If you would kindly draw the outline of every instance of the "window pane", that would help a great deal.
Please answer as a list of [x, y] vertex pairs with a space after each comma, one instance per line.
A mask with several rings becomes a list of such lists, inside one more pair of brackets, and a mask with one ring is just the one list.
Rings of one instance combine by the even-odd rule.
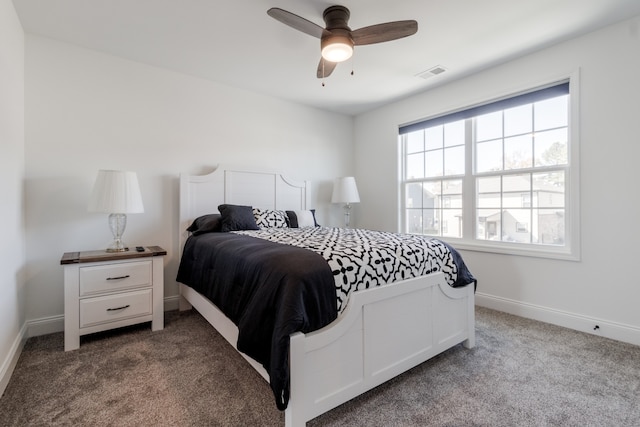
[[406, 155], [406, 178], [411, 179], [424, 178], [424, 153], [417, 153], [417, 154]]
[[533, 163], [533, 149], [532, 145], [533, 139], [531, 134], [527, 135], [505, 138], [504, 143], [504, 159], [505, 169], [519, 169], [532, 167]]
[[443, 147], [443, 125], [438, 125], [440, 126], [436, 126], [426, 129], [425, 130], [425, 149], [428, 150], [439, 149]]
[[502, 220], [502, 241], [524, 243], [531, 243], [531, 233], [530, 229], [531, 215], [531, 209], [517, 209], [511, 208], [503, 211]]
[[485, 172], [502, 170], [502, 139], [495, 140], [476, 144], [476, 171], [480, 173]]
[[406, 136], [406, 153], [413, 153], [421, 151], [424, 151], [424, 131], [420, 130], [415, 132], [408, 133]]
[[442, 184], [442, 194], [451, 196], [456, 195], [462, 195], [462, 180], [445, 180]]
[[492, 209], [477, 209], [476, 226], [476, 238], [482, 240], [500, 240], [501, 232], [501, 219], [500, 210]]
[[443, 193], [442, 200], [442, 207], [445, 209], [455, 210], [459, 210], [463, 207], [463, 203], [462, 194], [458, 193], [459, 194], [449, 194]]
[[436, 150], [432, 151], [425, 152], [426, 160], [426, 164], [425, 177], [438, 177], [443, 175], [443, 150]]
[[462, 209], [443, 209], [442, 212], [442, 228], [441, 226], [443, 236], [454, 237], [458, 238], [462, 237]]
[[503, 133], [502, 126], [502, 111], [492, 113], [483, 115], [476, 117], [475, 122], [476, 141], [484, 141], [501, 137]]
[[465, 121], [463, 120], [454, 122], [448, 123], [444, 125], [444, 147], [450, 147], [456, 145], [464, 145], [465, 141]]
[[567, 150], [568, 132], [566, 128], [542, 132], [535, 133], [535, 166], [564, 165], [568, 163]]
[[565, 204], [565, 192], [564, 173], [563, 171], [540, 174], [533, 174], [533, 185], [534, 193], [536, 194], [535, 207], [552, 208], [564, 208]]
[[442, 185], [441, 181], [437, 181], [433, 182], [424, 182], [424, 197], [423, 195], [424, 202], [424, 207], [431, 208], [438, 208], [441, 206], [440, 202], [440, 198], [442, 191]]
[[529, 195], [531, 190], [530, 175], [528, 174], [524, 174], [522, 175], [511, 175], [503, 177], [503, 185], [502, 194], [503, 202], [502, 206], [505, 207], [518, 208], [523, 207], [523, 202], [527, 201], [526, 197], [522, 198], [524, 194]]
[[423, 204], [422, 183], [410, 183], [406, 185], [405, 203], [405, 207], [410, 209], [413, 208], [423, 208]]
[[444, 149], [444, 176], [453, 175], [463, 175], [465, 172], [465, 153], [464, 146], [459, 146], [455, 147]]
[[501, 178], [498, 177], [477, 178], [477, 206], [480, 208], [500, 208], [501, 204]]
[[565, 240], [565, 230], [564, 226], [565, 222], [564, 218], [565, 214], [564, 209], [538, 209], [533, 211], [534, 217], [537, 221], [537, 225], [534, 236], [534, 243], [552, 245], [563, 245]]
[[411, 233], [418, 234], [422, 234], [422, 209], [406, 209], [406, 232]]
[[439, 217], [440, 213], [440, 209], [425, 209], [423, 212], [423, 233], [429, 235], [440, 236], [440, 219]]
[[525, 105], [504, 110], [504, 135], [507, 136], [531, 133], [533, 125], [532, 104], [527, 104]]
[[534, 128], [536, 131], [560, 127], [568, 127], [568, 107], [569, 95], [566, 95], [534, 103], [534, 110], [535, 124]]

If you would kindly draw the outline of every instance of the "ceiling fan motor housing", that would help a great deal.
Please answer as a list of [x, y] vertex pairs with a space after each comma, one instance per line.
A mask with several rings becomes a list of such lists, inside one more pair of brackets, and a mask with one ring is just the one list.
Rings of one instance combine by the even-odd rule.
[[326, 9], [323, 13], [323, 18], [325, 22], [327, 30], [332, 31], [335, 29], [343, 29], [349, 31], [351, 31], [347, 23], [350, 17], [350, 11], [346, 7], [342, 6], [331, 6]]

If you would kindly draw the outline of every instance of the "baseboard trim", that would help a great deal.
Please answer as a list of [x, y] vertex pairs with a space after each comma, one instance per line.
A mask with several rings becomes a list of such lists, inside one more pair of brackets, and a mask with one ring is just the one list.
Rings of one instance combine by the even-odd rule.
[[[32, 337], [55, 333], [64, 331], [64, 315], [57, 315], [55, 316], [45, 317], [37, 319], [28, 320], [25, 325], [27, 333], [27, 337]], [[180, 295], [175, 295], [164, 298], [163, 307], [165, 312], [178, 310]]]
[[179, 305], [180, 295], [176, 295], [174, 296], [170, 296], [165, 298], [164, 301], [164, 311], [176, 311], [179, 309]]
[[25, 323], [14, 340], [7, 356], [0, 367], [0, 396], [2, 396], [9, 382], [19, 358], [20, 355], [27, 339], [27, 331], [28, 331], [26, 323]]
[[61, 332], [64, 330], [64, 315], [57, 315], [37, 319], [27, 320], [26, 325], [27, 325], [28, 337], [32, 337], [50, 334], [52, 333]]
[[640, 345], [640, 328], [620, 323], [563, 311], [487, 294], [477, 292], [475, 297], [476, 305], [539, 321], [556, 325], [579, 331], [636, 345]]

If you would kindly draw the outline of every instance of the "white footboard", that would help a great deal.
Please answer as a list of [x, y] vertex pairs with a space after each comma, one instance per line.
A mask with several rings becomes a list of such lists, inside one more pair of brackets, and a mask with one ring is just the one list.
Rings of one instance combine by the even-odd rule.
[[469, 349], [475, 345], [474, 300], [473, 284], [462, 288], [452, 288], [446, 284], [442, 273], [437, 273], [396, 284], [357, 292], [352, 295], [347, 308], [337, 321], [318, 331], [307, 334], [297, 333], [292, 335], [290, 355], [291, 397], [285, 417], [287, 427], [302, 426], [309, 420], [398, 375], [461, 342]]

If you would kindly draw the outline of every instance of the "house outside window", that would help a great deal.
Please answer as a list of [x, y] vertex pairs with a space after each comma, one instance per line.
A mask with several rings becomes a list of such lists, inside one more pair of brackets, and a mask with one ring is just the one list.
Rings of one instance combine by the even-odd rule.
[[532, 249], [538, 253], [571, 253], [571, 220], [577, 216], [569, 191], [578, 191], [567, 184], [578, 181], [571, 174], [578, 169], [572, 162], [574, 146], [570, 143], [571, 101], [568, 82], [563, 82], [494, 102], [401, 127], [399, 136], [402, 170], [400, 185], [401, 197], [401, 231], [454, 239], [458, 246], [467, 242], [474, 247], [498, 248], [509, 253], [512, 249]]

